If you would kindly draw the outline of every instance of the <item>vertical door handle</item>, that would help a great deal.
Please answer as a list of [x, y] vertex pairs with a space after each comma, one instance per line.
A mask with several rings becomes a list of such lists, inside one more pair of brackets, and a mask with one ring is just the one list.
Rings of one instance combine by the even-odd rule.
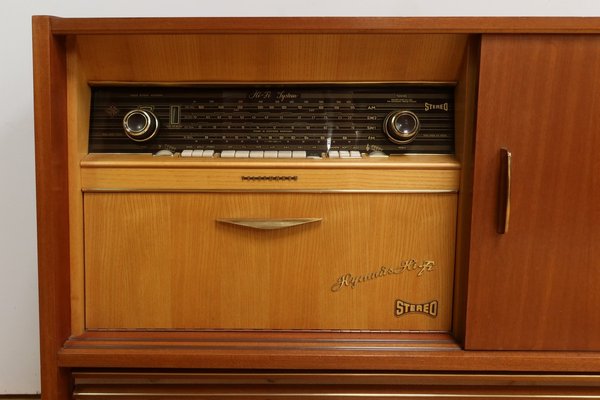
[[509, 228], [511, 195], [511, 180], [512, 154], [507, 148], [500, 148], [500, 174], [499, 195], [498, 218], [498, 233], [503, 234], [507, 233]]

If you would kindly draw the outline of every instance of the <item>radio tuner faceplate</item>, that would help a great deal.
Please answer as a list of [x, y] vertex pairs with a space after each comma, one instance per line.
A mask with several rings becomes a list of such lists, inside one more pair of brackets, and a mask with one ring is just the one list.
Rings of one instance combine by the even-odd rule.
[[273, 154], [306, 154], [313, 157], [352, 155], [366, 153], [390, 155], [399, 154], [452, 154], [454, 150], [454, 85], [450, 84], [377, 84], [296, 84], [250, 85], [232, 84], [179, 86], [93, 86], [89, 146], [89, 153], [155, 153], [161, 150], [168, 150], [174, 153], [224, 155], [261, 154], [266, 158]]

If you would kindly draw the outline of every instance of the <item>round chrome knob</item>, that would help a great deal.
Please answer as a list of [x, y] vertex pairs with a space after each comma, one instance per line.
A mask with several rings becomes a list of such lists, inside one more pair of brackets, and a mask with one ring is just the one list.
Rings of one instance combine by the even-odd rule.
[[156, 116], [152, 111], [137, 109], [128, 112], [123, 119], [123, 125], [126, 135], [131, 139], [135, 141], [142, 142], [150, 139], [155, 135], [158, 130], [158, 120]]
[[419, 131], [420, 126], [420, 122], [416, 114], [410, 111], [400, 110], [402, 111], [395, 111], [387, 115], [383, 124], [385, 133], [391, 141], [397, 144], [406, 144], [414, 140]]

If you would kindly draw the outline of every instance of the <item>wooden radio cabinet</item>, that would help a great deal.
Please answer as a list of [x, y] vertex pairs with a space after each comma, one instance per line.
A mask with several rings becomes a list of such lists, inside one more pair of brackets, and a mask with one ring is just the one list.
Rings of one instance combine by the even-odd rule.
[[[600, 158], [596, 154], [600, 141], [600, 18], [233, 18], [69, 19], [40, 16], [33, 18], [33, 35], [42, 389], [43, 399], [216, 398], [600, 398]], [[296, 159], [185, 157], [181, 148], [166, 147], [172, 156], [90, 151], [95, 87], [206, 87], [240, 85], [289, 85], [391, 85], [452, 86], [453, 102], [427, 106], [451, 111], [453, 123], [452, 152], [382, 156], [363, 153], [353, 158]], [[119, 104], [105, 108], [106, 115], [123, 120]], [[157, 110], [137, 105], [132, 106], [142, 116]], [[177, 120], [184, 107], [170, 108]]]

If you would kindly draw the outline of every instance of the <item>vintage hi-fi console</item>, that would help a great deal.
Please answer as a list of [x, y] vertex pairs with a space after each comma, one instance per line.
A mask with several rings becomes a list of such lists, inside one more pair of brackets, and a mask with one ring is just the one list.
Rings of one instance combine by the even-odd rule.
[[70, 19], [34, 17], [34, 46], [42, 365], [42, 395], [48, 399], [167, 398], [372, 398], [499, 397], [600, 398], [600, 303], [598, 162], [594, 152], [600, 118], [594, 107], [600, 100], [600, 21], [593, 19]]

